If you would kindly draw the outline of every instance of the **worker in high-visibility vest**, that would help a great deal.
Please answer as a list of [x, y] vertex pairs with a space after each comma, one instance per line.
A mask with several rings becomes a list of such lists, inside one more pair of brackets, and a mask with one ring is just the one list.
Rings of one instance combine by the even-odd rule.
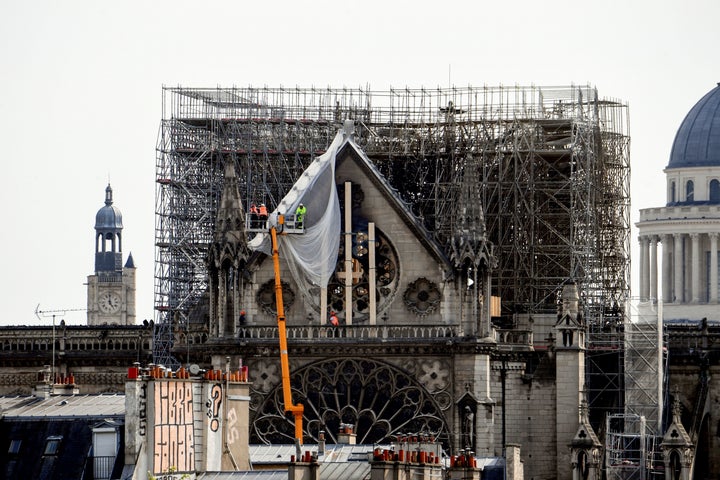
[[258, 210], [258, 218], [259, 224], [260, 222], [259, 228], [264, 228], [266, 222], [268, 218], [268, 213], [267, 208], [263, 202], [259, 207]]
[[249, 211], [250, 215], [250, 228], [257, 228], [258, 219], [259, 211], [257, 206], [253, 203], [251, 206]]
[[304, 216], [306, 215], [307, 209], [304, 205], [303, 203], [300, 203], [296, 210], [295, 217], [295, 222], [296, 228], [298, 228], [302, 229], [303, 227]]

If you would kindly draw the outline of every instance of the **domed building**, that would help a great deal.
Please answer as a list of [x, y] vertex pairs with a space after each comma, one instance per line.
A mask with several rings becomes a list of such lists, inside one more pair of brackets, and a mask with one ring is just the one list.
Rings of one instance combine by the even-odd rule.
[[718, 239], [720, 235], [720, 83], [697, 102], [684, 119], [676, 135], [666, 169], [666, 206], [641, 210], [639, 223], [640, 261], [639, 295], [642, 301], [656, 303], [662, 298], [664, 320], [720, 320], [718, 305]]

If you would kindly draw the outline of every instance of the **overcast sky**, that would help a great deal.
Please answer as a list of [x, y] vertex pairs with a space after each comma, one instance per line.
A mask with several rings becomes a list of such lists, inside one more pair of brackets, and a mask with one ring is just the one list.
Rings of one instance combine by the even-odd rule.
[[[601, 95], [629, 103], [631, 144], [632, 222], [636, 223], [639, 209], [665, 205], [664, 173], [676, 130], [691, 107], [720, 81], [720, 4], [717, 0], [567, 1], [563, 0], [395, 2], [389, 1], [255, 2], [237, 1], [8, 1], [0, 2], [0, 132], [3, 182], [0, 191], [0, 325], [50, 323], [49, 317], [38, 321], [34, 312], [39, 303], [41, 311], [64, 310], [67, 323], [85, 324], [86, 277], [94, 272], [94, 218], [104, 201], [104, 190], [109, 180], [124, 220], [123, 252], [132, 253], [137, 267], [137, 319], [153, 319], [155, 152], [161, 115], [161, 86], [369, 86], [376, 91], [394, 87], [553, 85], [591, 84]], [[633, 228], [633, 281], [636, 285], [636, 232]]]

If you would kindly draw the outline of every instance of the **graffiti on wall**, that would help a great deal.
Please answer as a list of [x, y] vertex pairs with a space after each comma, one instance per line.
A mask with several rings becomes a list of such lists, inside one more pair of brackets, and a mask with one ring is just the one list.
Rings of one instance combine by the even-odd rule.
[[220, 384], [214, 384], [210, 392], [210, 398], [206, 401], [207, 415], [210, 420], [210, 429], [214, 432], [218, 432], [220, 421], [220, 409], [222, 401], [222, 388]]
[[145, 436], [147, 427], [147, 383], [142, 383], [140, 387], [139, 402], [139, 425], [138, 432], [140, 436]]
[[227, 434], [227, 443], [232, 446], [235, 442], [240, 436], [239, 427], [239, 421], [237, 412], [235, 407], [228, 408], [226, 428], [228, 429]]
[[167, 472], [172, 468], [179, 472], [194, 471], [193, 413], [192, 406], [192, 386], [191, 382], [171, 381], [156, 381], [155, 385], [154, 400], [155, 407], [154, 418], [154, 454], [153, 473]]

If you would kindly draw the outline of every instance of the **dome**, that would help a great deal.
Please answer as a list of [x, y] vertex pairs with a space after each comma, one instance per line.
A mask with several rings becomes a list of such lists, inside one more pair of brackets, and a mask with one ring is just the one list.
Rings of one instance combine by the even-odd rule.
[[695, 104], [683, 121], [676, 135], [671, 152], [668, 168], [701, 167], [709, 167], [720, 166], [720, 84], [719, 84]]
[[113, 205], [112, 194], [112, 189], [109, 184], [106, 189], [106, 193], [105, 206], [98, 210], [96, 217], [95, 229], [101, 231], [123, 229], [122, 220], [122, 215], [119, 209]]

